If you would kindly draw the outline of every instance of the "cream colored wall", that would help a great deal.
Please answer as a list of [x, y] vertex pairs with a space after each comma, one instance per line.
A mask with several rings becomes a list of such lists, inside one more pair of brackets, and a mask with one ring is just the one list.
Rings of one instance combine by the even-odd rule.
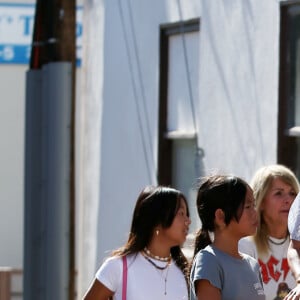
[[24, 114], [25, 104], [24, 99], [26, 66], [20, 65], [0, 65], [0, 85], [1, 89], [0, 108], [0, 199], [0, 239], [1, 243], [0, 252], [0, 266], [5, 266], [22, 267], [23, 232], [23, 190], [24, 182], [23, 178], [24, 152], [24, 122], [25, 118]]
[[[24, 153], [25, 141], [24, 137], [25, 129], [25, 90], [27, 65], [0, 64], [0, 89], [1, 93], [0, 102], [0, 246], [0, 266], [6, 266], [22, 268], [23, 262], [23, 226], [24, 218], [23, 214], [24, 204]], [[24, 4], [35, 3], [35, 1], [21, 0], [8, 0], [1, 3], [17, 3]], [[82, 5], [83, 1], [77, 1], [77, 5]], [[78, 83], [79, 81], [79, 74], [80, 70], [78, 70]], [[80, 91], [77, 91], [78, 96]]]

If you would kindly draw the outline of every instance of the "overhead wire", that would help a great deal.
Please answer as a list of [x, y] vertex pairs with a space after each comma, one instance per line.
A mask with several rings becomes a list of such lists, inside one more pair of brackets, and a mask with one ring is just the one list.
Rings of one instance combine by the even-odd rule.
[[[153, 147], [152, 138], [150, 127], [149, 114], [147, 108], [146, 101], [146, 97], [144, 84], [142, 79], [143, 79], [141, 68], [141, 64], [137, 45], [137, 41], [136, 34], [134, 28], [133, 16], [132, 11], [131, 0], [128, 0], [128, 4], [129, 18], [130, 24], [133, 40], [133, 46], [135, 58], [137, 63], [138, 79], [140, 85], [142, 102], [145, 119], [147, 139], [150, 145], [149, 146], [150, 156], [153, 158], [151, 159], [154, 160]], [[156, 182], [157, 184], [158, 179], [157, 172], [156, 168], [154, 169]], [[154, 166], [156, 165], [153, 160], [153, 167]]]
[[187, 51], [185, 35], [184, 31], [184, 27], [182, 11], [180, 0], [177, 0], [179, 12], [180, 24], [180, 33], [182, 41], [183, 48], [184, 62], [187, 79], [189, 98], [191, 107], [193, 124], [195, 132], [196, 134], [197, 130], [197, 127], [194, 102], [193, 96], [192, 87], [189, 69], [190, 69], [189, 64]]
[[[150, 162], [148, 156], [146, 141], [146, 138], [144, 134], [143, 125], [141, 117], [140, 108], [138, 98], [137, 86], [134, 77], [135, 79], [133, 68], [133, 64], [130, 53], [130, 49], [125, 23], [125, 19], [121, 2], [121, 0], [118, 0], [118, 4], [121, 22], [122, 27], [124, 36], [125, 45], [128, 61], [130, 76], [133, 90], [134, 98], [138, 113], [137, 114], [139, 126], [141, 130], [142, 147], [146, 163], [147, 172], [150, 182], [152, 182], [152, 175]], [[151, 138], [150, 136], [149, 141]]]
[[204, 151], [202, 147], [200, 147], [199, 142], [199, 132], [198, 134], [199, 128], [197, 122], [195, 104], [193, 95], [191, 79], [190, 72], [189, 73], [190, 67], [188, 57], [186, 42], [184, 26], [182, 9], [181, 5], [180, 0], [177, 0], [178, 9], [179, 13], [180, 25], [180, 32], [182, 41], [183, 49], [184, 61], [188, 87], [189, 99], [191, 107], [192, 117], [195, 134], [196, 140], [195, 164], [195, 167], [197, 174], [200, 170], [199, 160], [204, 158]]

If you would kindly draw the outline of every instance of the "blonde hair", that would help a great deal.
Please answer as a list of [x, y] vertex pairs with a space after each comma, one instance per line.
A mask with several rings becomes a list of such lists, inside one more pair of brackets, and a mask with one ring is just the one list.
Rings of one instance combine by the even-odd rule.
[[269, 249], [268, 238], [268, 229], [266, 224], [264, 221], [262, 211], [261, 209], [262, 203], [266, 195], [269, 190], [274, 179], [277, 178], [281, 179], [283, 182], [291, 186], [298, 195], [299, 189], [299, 183], [294, 173], [290, 169], [283, 165], [277, 164], [265, 166], [257, 170], [252, 179], [250, 184], [253, 190], [253, 194], [255, 199], [258, 213], [258, 217], [259, 223], [257, 231], [253, 238], [255, 242], [259, 256], [263, 255], [268, 253]]

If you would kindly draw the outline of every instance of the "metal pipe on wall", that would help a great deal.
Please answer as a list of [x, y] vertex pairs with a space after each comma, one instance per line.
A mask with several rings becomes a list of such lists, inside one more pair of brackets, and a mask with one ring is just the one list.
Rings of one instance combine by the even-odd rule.
[[55, 62], [43, 66], [41, 70], [30, 70], [27, 74], [27, 89], [26, 142], [25, 191], [25, 219], [24, 264], [24, 299], [30, 299], [63, 300], [68, 299], [70, 274], [69, 273], [70, 249], [70, 240], [71, 236], [70, 227], [70, 183], [71, 179], [70, 170], [70, 147], [71, 127], [72, 77], [72, 64], [65, 62]]

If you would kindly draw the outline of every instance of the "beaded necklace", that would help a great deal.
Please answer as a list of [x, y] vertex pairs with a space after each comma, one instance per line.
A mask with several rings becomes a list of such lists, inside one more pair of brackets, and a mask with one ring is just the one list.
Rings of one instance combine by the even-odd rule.
[[144, 252], [147, 256], [160, 261], [165, 261], [163, 262], [169, 261], [171, 257], [171, 253], [170, 252], [169, 256], [166, 257], [162, 257], [152, 254], [150, 250], [146, 247], [144, 248]]

